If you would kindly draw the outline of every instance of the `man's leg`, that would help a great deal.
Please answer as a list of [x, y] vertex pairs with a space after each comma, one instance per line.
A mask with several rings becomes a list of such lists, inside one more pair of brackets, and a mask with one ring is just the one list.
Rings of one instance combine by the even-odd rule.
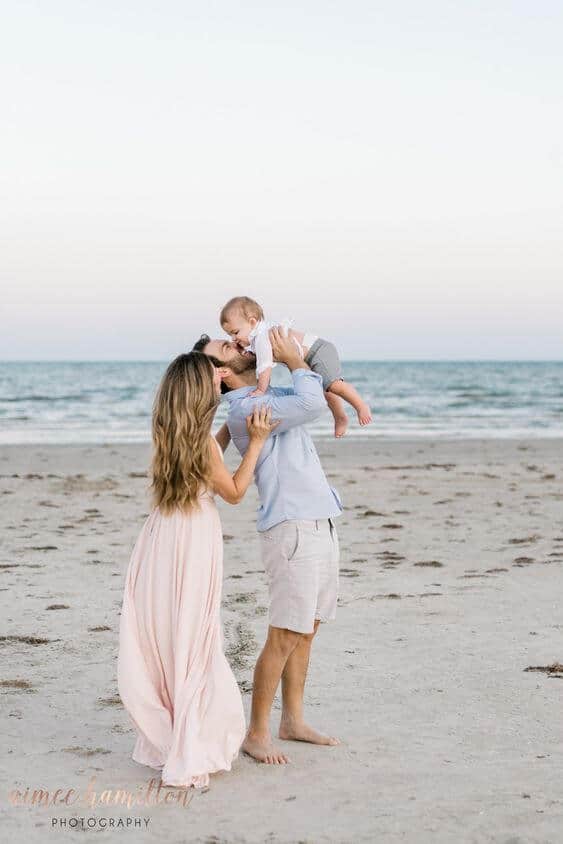
[[334, 745], [339, 744], [338, 739], [322, 734], [305, 723], [303, 712], [303, 702], [305, 683], [308, 669], [310, 653], [313, 639], [318, 629], [319, 621], [315, 620], [313, 634], [302, 634], [298, 643], [286, 662], [282, 675], [282, 713], [279, 731], [279, 738], [286, 740], [295, 740], [324, 745]]
[[284, 764], [289, 761], [286, 755], [273, 745], [270, 730], [270, 714], [273, 701], [286, 663], [300, 643], [303, 634], [285, 629], [270, 626], [266, 643], [257, 661], [254, 673], [251, 718], [247, 734], [242, 746], [243, 751], [261, 762], [272, 764]]

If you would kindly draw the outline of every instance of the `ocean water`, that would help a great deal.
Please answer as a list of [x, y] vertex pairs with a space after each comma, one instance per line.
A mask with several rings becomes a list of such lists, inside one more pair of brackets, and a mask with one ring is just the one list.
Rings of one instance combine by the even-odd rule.
[[[349, 436], [376, 437], [563, 437], [563, 362], [356, 362], [343, 363], [343, 376], [355, 385], [372, 407], [374, 420], [370, 427], [360, 428], [351, 407]], [[10, 362], [0, 364], [0, 443], [79, 443], [140, 442], [149, 440], [153, 397], [167, 362]], [[314, 435], [332, 436], [332, 419], [328, 411], [308, 426]], [[274, 369], [273, 383], [289, 384], [289, 374], [283, 366]], [[218, 410], [217, 421], [225, 419], [225, 403]]]

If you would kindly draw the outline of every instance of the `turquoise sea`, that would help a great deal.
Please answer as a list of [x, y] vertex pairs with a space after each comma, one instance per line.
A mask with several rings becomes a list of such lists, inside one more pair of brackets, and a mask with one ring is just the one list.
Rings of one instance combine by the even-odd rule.
[[[374, 414], [373, 424], [361, 430], [350, 407], [350, 436], [375, 437], [563, 437], [563, 362], [376, 362], [350, 361], [343, 364], [344, 375], [370, 403]], [[155, 390], [167, 362], [0, 362], [0, 443], [88, 443], [149, 441], [150, 437], [151, 409]], [[309, 426], [317, 436], [332, 436], [332, 420], [328, 412]], [[274, 383], [289, 383], [288, 372], [281, 365], [274, 370]], [[225, 417], [224, 403], [218, 412], [217, 421]]]

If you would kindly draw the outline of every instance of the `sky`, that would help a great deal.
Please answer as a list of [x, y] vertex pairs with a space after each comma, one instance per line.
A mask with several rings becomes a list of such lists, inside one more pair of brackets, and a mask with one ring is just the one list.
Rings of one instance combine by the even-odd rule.
[[344, 359], [563, 359], [563, 4], [557, 2], [406, 1], [192, 2], [13, 0], [4, 11], [0, 47], [2, 106], [0, 113], [0, 359], [167, 359], [188, 348], [202, 331], [221, 336], [217, 313], [228, 298], [243, 293], [259, 300], [270, 319], [293, 317], [295, 326], [335, 341]]

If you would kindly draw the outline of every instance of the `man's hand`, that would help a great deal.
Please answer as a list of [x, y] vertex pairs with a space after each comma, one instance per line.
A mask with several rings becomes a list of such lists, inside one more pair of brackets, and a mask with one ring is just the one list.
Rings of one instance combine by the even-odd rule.
[[284, 364], [291, 370], [299, 368], [309, 368], [299, 353], [295, 343], [290, 337], [285, 335], [282, 326], [277, 326], [269, 329], [269, 336], [274, 360]]

